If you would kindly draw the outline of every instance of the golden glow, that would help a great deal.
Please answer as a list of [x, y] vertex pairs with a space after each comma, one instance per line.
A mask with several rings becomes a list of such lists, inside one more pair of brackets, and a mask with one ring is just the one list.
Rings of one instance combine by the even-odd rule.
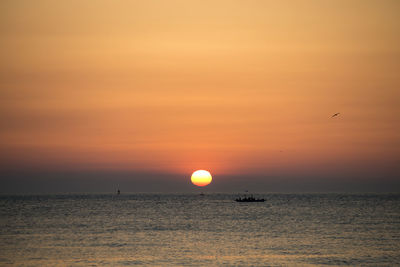
[[[21, 0], [17, 1], [0, 1], [0, 136], [0, 162], [5, 166], [27, 166], [33, 168], [142, 170], [186, 174], [203, 165], [219, 174], [289, 172], [295, 174], [305, 170], [364, 170], [363, 165], [370, 161], [375, 166], [397, 166], [400, 155], [400, 78], [399, 74], [400, 62], [400, 1], [352, 1], [208, 1], [160, 1], [86, 1]], [[332, 120], [331, 115], [338, 112], [342, 114]]]
[[212, 177], [210, 173], [208, 171], [204, 170], [198, 170], [194, 172], [191, 177], [191, 180], [194, 185], [201, 186], [205, 186], [211, 183], [212, 179]]

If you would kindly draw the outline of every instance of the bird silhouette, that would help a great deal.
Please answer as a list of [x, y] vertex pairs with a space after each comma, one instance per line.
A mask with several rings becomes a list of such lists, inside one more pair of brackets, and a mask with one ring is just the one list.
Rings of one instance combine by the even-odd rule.
[[341, 113], [336, 113], [331, 116], [331, 117], [335, 117], [339, 115]]

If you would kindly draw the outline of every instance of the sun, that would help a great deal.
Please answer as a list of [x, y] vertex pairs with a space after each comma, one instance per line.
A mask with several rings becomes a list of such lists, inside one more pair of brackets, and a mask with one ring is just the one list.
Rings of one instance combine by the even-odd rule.
[[194, 185], [201, 186], [205, 186], [211, 183], [212, 179], [211, 173], [205, 170], [198, 170], [192, 173], [191, 180]]

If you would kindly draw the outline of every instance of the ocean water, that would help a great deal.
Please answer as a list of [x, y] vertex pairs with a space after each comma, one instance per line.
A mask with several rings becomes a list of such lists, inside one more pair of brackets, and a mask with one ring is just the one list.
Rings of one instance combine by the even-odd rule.
[[400, 194], [259, 194], [255, 196], [267, 199], [262, 203], [238, 203], [234, 201], [237, 195], [227, 194], [207, 194], [203, 196], [196, 194], [130, 194], [124, 193], [118, 196], [114, 194], [81, 194], [0, 196], [0, 266], [7, 266], [195, 266], [335, 266], [343, 265], [362, 266], [389, 266], [400, 265]]

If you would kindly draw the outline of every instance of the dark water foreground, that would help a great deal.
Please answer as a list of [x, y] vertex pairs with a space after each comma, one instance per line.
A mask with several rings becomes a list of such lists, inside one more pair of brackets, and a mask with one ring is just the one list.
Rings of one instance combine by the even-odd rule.
[[0, 196], [0, 266], [14, 265], [39, 266], [103, 266], [128, 266], [132, 265], [171, 266], [224, 266], [336, 265], [385, 266], [400, 265], [400, 194], [261, 194], [256, 196], [266, 198], [265, 203], [238, 203], [234, 201], [237, 195], [213, 194], [202, 196], [191, 194], [122, 194], [118, 196], [109, 194], [71, 194], [67, 195]]

